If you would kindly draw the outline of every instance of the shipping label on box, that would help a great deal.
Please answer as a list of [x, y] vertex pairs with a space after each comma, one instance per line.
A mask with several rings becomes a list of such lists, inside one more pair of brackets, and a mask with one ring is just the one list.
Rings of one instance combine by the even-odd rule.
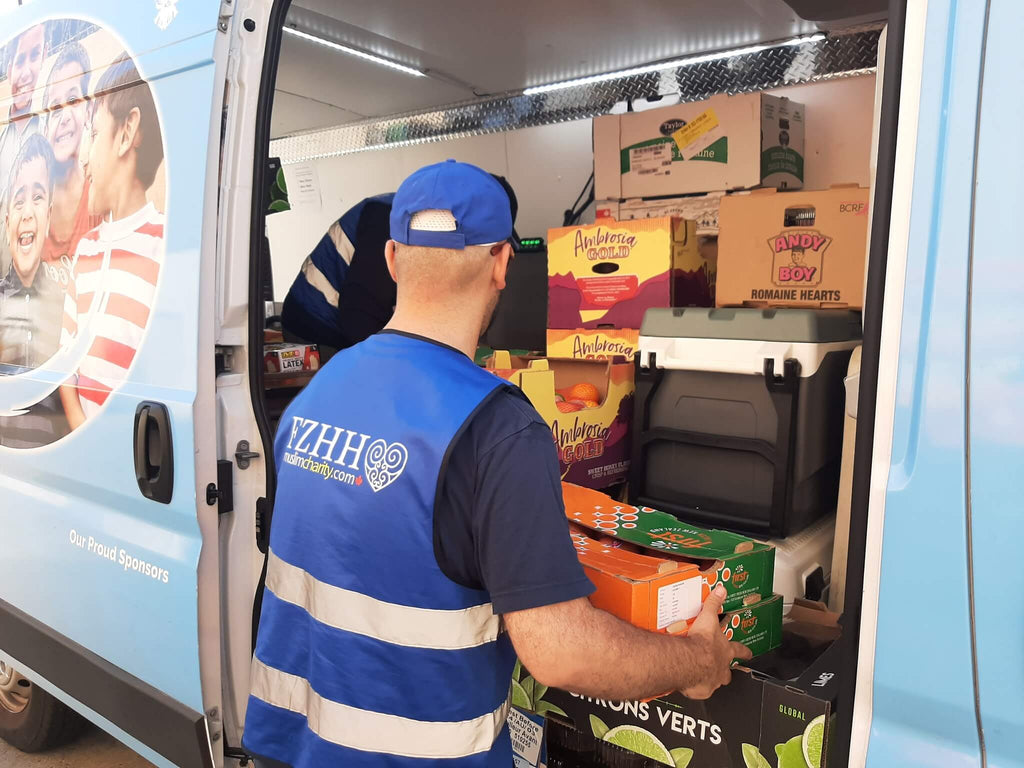
[[793, 189], [803, 185], [804, 107], [783, 98], [760, 94], [716, 96], [707, 101], [684, 103], [658, 109], [597, 117], [592, 124], [595, 161], [595, 196], [598, 200], [685, 194], [757, 187], [762, 184]]
[[721, 204], [718, 252], [719, 273], [716, 288], [716, 303], [720, 306], [762, 305], [773, 306], [862, 308], [868, 229], [868, 189], [856, 187], [838, 187], [827, 190], [784, 193], [765, 192], [725, 198]]
[[547, 357], [552, 358], [561, 358], [595, 360], [607, 360], [615, 358], [622, 358], [626, 361], [632, 361], [638, 349], [639, 329], [596, 329], [592, 330], [582, 329], [569, 330], [563, 329], [547, 329]]
[[592, 604], [636, 626], [652, 631], [664, 631], [672, 634], [684, 632], [696, 617], [708, 592], [697, 566], [636, 553], [598, 540], [581, 528], [572, 526], [571, 535], [579, 560], [597, 591], [589, 597]]
[[633, 364], [609, 361], [535, 358], [515, 358], [499, 350], [487, 363], [487, 369], [519, 387], [551, 429], [558, 454], [562, 479], [594, 488], [608, 487], [624, 480], [628, 474], [630, 450], [630, 428], [633, 410], [634, 383]]
[[512, 706], [507, 721], [513, 749], [513, 768], [543, 768], [546, 762], [544, 734], [544, 717]]
[[677, 558], [698, 565], [709, 588], [721, 582], [727, 589], [726, 610], [739, 609], [773, 595], [775, 549], [771, 545], [729, 532], [703, 528], [682, 522], [673, 516], [647, 507], [637, 507], [619, 502], [606, 495], [567, 480], [563, 485], [563, 496], [567, 518], [581, 526], [645, 549], [660, 556]]
[[647, 308], [672, 306], [677, 293], [686, 304], [702, 302], [707, 307], [712, 301], [709, 285], [709, 270], [713, 269], [702, 256], [694, 222], [666, 217], [626, 222], [603, 220], [596, 224], [549, 230], [548, 261], [548, 327], [556, 329], [639, 328]]

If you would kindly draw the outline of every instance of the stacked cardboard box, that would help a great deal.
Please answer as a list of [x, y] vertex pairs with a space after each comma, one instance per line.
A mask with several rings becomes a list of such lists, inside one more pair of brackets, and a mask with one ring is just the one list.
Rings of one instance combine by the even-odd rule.
[[758, 93], [733, 96], [716, 96], [706, 101], [685, 103], [652, 110], [597, 117], [592, 124], [595, 161], [595, 199], [618, 200], [751, 188], [762, 186], [793, 190], [803, 186], [804, 106], [783, 98]]
[[773, 596], [774, 549], [771, 545], [729, 532], [702, 528], [685, 523], [670, 515], [647, 507], [637, 507], [619, 502], [602, 493], [567, 482], [562, 485], [567, 518], [576, 524], [650, 553], [691, 563], [699, 568], [708, 590], [720, 582], [726, 587], [727, 595], [724, 607], [727, 611], [747, 608]]
[[857, 186], [838, 186], [827, 190], [776, 193], [772, 190], [757, 191], [749, 195], [725, 197], [721, 205], [718, 255], [719, 272], [716, 288], [717, 306], [764, 306], [857, 309], [863, 307], [863, 297], [868, 225], [868, 190]]
[[712, 305], [715, 268], [714, 256], [701, 251], [694, 221], [680, 218], [662, 217], [624, 222], [604, 220], [596, 224], [550, 230], [548, 254], [548, 356], [593, 359], [621, 357], [632, 359], [644, 313], [648, 308], [692, 305], [707, 306]]
[[733, 670], [732, 681], [705, 701], [693, 701], [676, 692], [650, 701], [606, 701], [555, 689], [546, 690], [542, 707], [549, 718], [549, 732], [556, 736], [549, 750], [552, 760], [566, 758], [612, 766], [634, 766], [637, 752], [656, 762], [678, 767], [711, 765], [729, 768], [776, 765], [780, 768], [830, 768], [829, 755], [839, 681], [838, 617], [817, 604], [802, 603], [794, 607], [795, 618], [784, 626], [790, 653], [770, 653]]
[[[497, 375], [519, 386], [551, 429], [558, 453], [562, 477], [571, 482], [595, 488], [607, 487], [624, 480], [628, 474], [630, 421], [633, 410], [634, 379], [632, 362], [623, 361], [514, 357], [503, 351], [497, 351], [486, 363], [486, 367]], [[558, 393], [582, 384], [596, 394], [596, 400], [584, 407], [568, 402]]]

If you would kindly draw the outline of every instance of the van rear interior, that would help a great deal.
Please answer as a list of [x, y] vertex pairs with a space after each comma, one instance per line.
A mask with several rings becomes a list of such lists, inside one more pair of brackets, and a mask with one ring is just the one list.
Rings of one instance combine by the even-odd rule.
[[[267, 45], [280, 53], [272, 89], [265, 83], [264, 104], [274, 106], [257, 132], [265, 197], [257, 202], [267, 244], [252, 250], [253, 302], [264, 309], [263, 336], [250, 338], [254, 404], [268, 457], [283, 409], [317, 371], [321, 361], [279, 325], [282, 302], [311, 252], [341, 215], [364, 198], [394, 191], [415, 168], [452, 157], [507, 178], [518, 198], [517, 233], [523, 242], [495, 321], [481, 342], [480, 363], [498, 350], [551, 357], [558, 388], [560, 359], [575, 355], [553, 345], [546, 309], [552, 229], [660, 214], [679, 194], [601, 196], [606, 188], [594, 168], [610, 158], [595, 137], [595, 117], [653, 111], [740, 93], [788, 98], [803, 110], [803, 192], [847, 188], [851, 200], [870, 201], [876, 185], [889, 185], [891, 169], [874, 163], [880, 145], [895, 140], [883, 129], [883, 83], [899, 78], [899, 62], [883, 68], [886, 15], [871, 2], [828, 4], [827, 20], [805, 21], [782, 0], [642, 3], [603, 4], [598, 13], [532, 0], [514, 4], [446, 3], [442, 14], [432, 5], [300, 0], [278, 15], [284, 27]], [[759, 313], [776, 302], [746, 303], [762, 316], [754, 323], [681, 306], [647, 313], [639, 340], [609, 350], [633, 367], [634, 399], [630, 470], [601, 490], [619, 502], [661, 509], [686, 523], [734, 532], [775, 544], [775, 587], [785, 606], [780, 647], [751, 661], [751, 669], [698, 708], [676, 700], [615, 705], [535, 692], [530, 684], [522, 714], [548, 716], [548, 763], [588, 754], [617, 725], [643, 731], [670, 752], [676, 765], [695, 764], [741, 764], [759, 750], [771, 765], [844, 765], [850, 744], [866, 510], [853, 505], [855, 445], [869, 446], [871, 425], [856, 420], [862, 327], [881, 316], [880, 295], [865, 302], [867, 275], [858, 295], [791, 322], [786, 312]], [[747, 189], [687, 188], [685, 194], [708, 203], [695, 231], [711, 263], [727, 232], [718, 223], [719, 191], [731, 198], [764, 195]], [[799, 358], [800, 402], [763, 389], [766, 377], [788, 382], [782, 364], [765, 371], [765, 357]], [[795, 745], [759, 721], [768, 705], [800, 722]], [[691, 436], [639, 449], [659, 427]], [[866, 255], [870, 235], [862, 235], [866, 273], [884, 266], [885, 252]], [[707, 363], [745, 356], [758, 364], [750, 371]], [[881, 218], [867, 206], [857, 212], [866, 231]], [[826, 471], [813, 458], [817, 449], [839, 456]], [[728, 504], [715, 506], [716, 485], [731, 486]], [[692, 439], [693, 433], [717, 434], [718, 443]], [[717, 284], [734, 281], [719, 262]], [[611, 155], [611, 164], [626, 163], [626, 150]], [[269, 465], [267, 498], [273, 498], [273, 468]], [[753, 395], [744, 387], [753, 378], [762, 389]], [[671, 124], [668, 136], [697, 120]], [[787, 122], [783, 147], [797, 133]], [[787, 748], [807, 763], [787, 762]], [[647, 758], [668, 762], [655, 747]], [[878, 353], [865, 337], [864, 355]], [[784, 691], [808, 694], [789, 702]], [[792, 3], [805, 13], [815, 3]]]

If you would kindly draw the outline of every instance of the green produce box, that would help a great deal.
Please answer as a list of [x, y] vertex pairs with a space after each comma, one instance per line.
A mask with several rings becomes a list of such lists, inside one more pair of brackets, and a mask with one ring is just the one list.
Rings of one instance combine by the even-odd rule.
[[724, 606], [727, 612], [770, 597], [773, 593], [775, 550], [773, 546], [730, 532], [700, 527], [683, 522], [671, 515], [648, 507], [635, 507], [615, 500], [601, 492], [563, 482], [563, 495], [567, 517], [580, 525], [630, 545], [635, 545], [657, 553], [661, 557], [670, 556], [698, 564], [710, 588], [721, 581], [729, 592]]
[[768, 599], [725, 613], [723, 621], [727, 638], [746, 645], [756, 657], [775, 649], [781, 645], [783, 616], [783, 598], [779, 595], [774, 595]]

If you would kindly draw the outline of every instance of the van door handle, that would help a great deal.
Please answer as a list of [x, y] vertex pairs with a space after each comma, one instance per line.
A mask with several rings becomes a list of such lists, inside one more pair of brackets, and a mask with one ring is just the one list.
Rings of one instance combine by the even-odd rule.
[[166, 406], [160, 403], [147, 401], [139, 404], [136, 410], [134, 433], [134, 460], [136, 477], [139, 489], [145, 497], [157, 502], [166, 504], [171, 501], [173, 488], [173, 446], [169, 416]]

